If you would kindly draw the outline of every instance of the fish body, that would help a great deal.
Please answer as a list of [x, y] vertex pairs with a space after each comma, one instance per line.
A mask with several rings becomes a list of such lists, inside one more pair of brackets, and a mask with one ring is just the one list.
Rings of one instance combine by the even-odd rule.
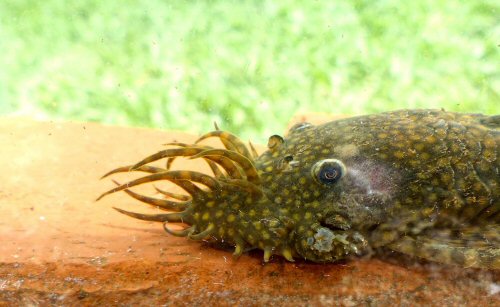
[[[132, 170], [152, 173], [106, 192], [102, 196], [123, 190], [133, 197], [152, 205], [175, 212], [157, 215], [140, 214], [117, 209], [122, 213], [141, 219], [163, 222], [165, 230], [171, 234], [196, 239], [211, 239], [234, 245], [236, 257], [248, 249], [263, 249], [265, 262], [275, 253], [291, 261], [296, 257], [323, 263], [371, 253], [381, 247], [434, 261], [472, 267], [500, 269], [500, 116], [446, 112], [441, 110], [402, 110], [393, 112], [347, 118], [316, 126], [306, 123], [297, 124], [283, 137], [276, 135], [270, 137], [267, 151], [258, 156], [233, 135], [218, 129], [201, 137], [195, 144], [171, 144], [177, 148], [163, 150], [133, 165], [116, 169], [107, 174]], [[169, 199], [158, 199], [134, 193], [129, 187], [158, 180], [168, 180], [181, 187], [190, 195], [178, 195], [166, 192]], [[179, 156], [204, 159], [214, 172], [213, 176], [190, 171], [171, 171], [170, 164]], [[218, 137], [226, 149], [213, 148], [201, 144], [207, 137]], [[181, 231], [170, 230], [168, 223], [183, 223], [189, 226]], [[153, 162], [164, 158], [168, 160], [166, 168], [148, 166]]]

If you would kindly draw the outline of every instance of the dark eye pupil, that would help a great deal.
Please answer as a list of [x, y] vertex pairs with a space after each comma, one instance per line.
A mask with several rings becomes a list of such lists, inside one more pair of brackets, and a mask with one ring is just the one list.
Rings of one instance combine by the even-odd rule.
[[331, 164], [326, 164], [324, 165], [323, 165], [319, 173], [319, 178], [321, 182], [326, 183], [335, 183], [341, 176], [341, 169], [339, 165]]

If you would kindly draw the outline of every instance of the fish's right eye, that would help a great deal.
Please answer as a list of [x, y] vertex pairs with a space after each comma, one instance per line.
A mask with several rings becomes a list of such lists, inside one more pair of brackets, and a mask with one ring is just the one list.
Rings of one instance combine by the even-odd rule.
[[331, 185], [329, 184], [334, 184], [337, 182], [345, 175], [346, 171], [345, 165], [339, 160], [335, 159], [324, 159], [314, 164], [311, 170], [314, 180], [322, 184]]

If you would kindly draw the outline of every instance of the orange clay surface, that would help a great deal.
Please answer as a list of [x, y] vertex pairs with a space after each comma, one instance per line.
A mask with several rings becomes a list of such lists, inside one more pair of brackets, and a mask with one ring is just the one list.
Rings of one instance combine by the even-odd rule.
[[[120, 305], [264, 305], [380, 305], [399, 304], [500, 306], [500, 273], [438, 265], [395, 256], [355, 260], [337, 264], [319, 265], [298, 260], [293, 264], [275, 256], [266, 266], [262, 262], [261, 251], [247, 253], [237, 260], [232, 260], [231, 251], [213, 248], [209, 243], [196, 242], [167, 235], [159, 224], [132, 219], [113, 210], [112, 206], [143, 212], [155, 212], [122, 193], [113, 194], [96, 203], [95, 198], [104, 191], [114, 186], [110, 179], [99, 180], [100, 176], [113, 168], [133, 163], [162, 148], [161, 144], [171, 141], [193, 142], [197, 136], [181, 133], [146, 129], [113, 127], [90, 123], [37, 122], [29, 119], [0, 118], [0, 305]], [[179, 160], [173, 165], [184, 168], [206, 170], [205, 164], [195, 161]], [[131, 174], [120, 174], [112, 177], [123, 183]], [[316, 116], [297, 116], [295, 120], [315, 120]], [[144, 186], [135, 191], [145, 191]]]

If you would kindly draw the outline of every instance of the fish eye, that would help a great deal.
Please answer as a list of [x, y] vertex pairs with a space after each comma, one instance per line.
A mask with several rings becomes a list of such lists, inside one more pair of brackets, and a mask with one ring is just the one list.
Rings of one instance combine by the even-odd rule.
[[324, 159], [314, 164], [311, 170], [313, 178], [319, 183], [326, 184], [333, 184], [339, 181], [343, 176], [346, 172], [345, 165], [340, 161], [336, 159]]

